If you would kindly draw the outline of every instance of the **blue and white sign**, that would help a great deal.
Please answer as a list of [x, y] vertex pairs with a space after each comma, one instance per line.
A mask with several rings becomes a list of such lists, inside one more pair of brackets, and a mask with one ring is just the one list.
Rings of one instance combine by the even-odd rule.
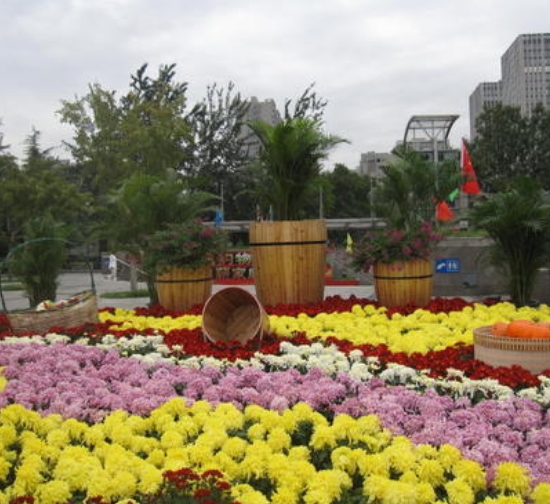
[[460, 273], [460, 259], [456, 258], [444, 258], [442, 259], [437, 259], [435, 265], [435, 269], [436, 273]]

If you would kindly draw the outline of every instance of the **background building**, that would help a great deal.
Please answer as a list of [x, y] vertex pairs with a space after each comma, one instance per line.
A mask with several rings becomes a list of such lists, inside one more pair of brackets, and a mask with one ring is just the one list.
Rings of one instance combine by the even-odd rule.
[[[275, 102], [273, 99], [267, 99], [260, 102], [257, 97], [251, 97], [248, 101], [249, 107], [246, 115], [244, 119], [245, 123], [251, 121], [260, 120], [274, 126], [279, 123], [282, 119]], [[245, 143], [249, 158], [254, 159], [258, 158], [261, 150], [261, 143], [255, 134], [245, 125], [241, 134], [245, 137]]]
[[470, 139], [473, 140], [475, 138], [476, 134], [475, 124], [484, 107], [490, 107], [502, 102], [502, 81], [495, 82], [484, 82], [479, 84], [469, 98], [470, 130]]
[[451, 146], [449, 142], [449, 136], [451, 128], [459, 116], [452, 114], [444, 115], [416, 115], [411, 117], [406, 126], [403, 144], [409, 147], [423, 155], [425, 159], [438, 163], [448, 159], [458, 159], [459, 155], [459, 151]]
[[[471, 139], [475, 138], [476, 132], [475, 123], [484, 106], [491, 106], [500, 101], [505, 105], [519, 106], [522, 114], [528, 117], [536, 105], [540, 103], [550, 109], [550, 33], [540, 33], [538, 34], [520, 34], [501, 57], [501, 80], [493, 83], [482, 83], [478, 85], [470, 97], [470, 125]], [[499, 92], [502, 96], [498, 99]]]
[[360, 163], [357, 171], [359, 174], [368, 176], [372, 178], [380, 178], [384, 176], [381, 167], [394, 161], [396, 158], [392, 153], [378, 153], [370, 150], [369, 152], [361, 154]]

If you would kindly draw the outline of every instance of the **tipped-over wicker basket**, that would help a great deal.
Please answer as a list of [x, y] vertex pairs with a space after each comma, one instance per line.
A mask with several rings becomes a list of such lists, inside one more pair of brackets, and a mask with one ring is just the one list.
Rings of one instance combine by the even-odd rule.
[[550, 340], [546, 339], [538, 339], [516, 338], [492, 335], [491, 326], [484, 326], [474, 329], [474, 356], [475, 358], [493, 366], [507, 366], [518, 365], [526, 369], [535, 374], [539, 373], [550, 368]]
[[44, 333], [53, 327], [72, 327], [82, 325], [88, 323], [94, 323], [98, 321], [98, 311], [96, 295], [92, 291], [87, 291], [71, 297], [67, 304], [63, 306], [40, 311], [32, 309], [15, 311], [7, 313], [7, 317], [14, 333], [20, 333], [25, 332]]

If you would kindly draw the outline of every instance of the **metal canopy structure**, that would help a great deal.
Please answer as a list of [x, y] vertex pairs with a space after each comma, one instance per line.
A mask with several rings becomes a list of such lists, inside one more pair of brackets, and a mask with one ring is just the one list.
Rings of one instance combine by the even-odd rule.
[[[451, 128], [456, 120], [458, 119], [459, 115], [416, 115], [411, 117], [407, 124], [404, 137], [404, 145], [419, 139], [428, 139], [432, 141], [436, 141], [439, 139], [447, 141]], [[425, 136], [419, 137], [418, 132], [423, 132]]]

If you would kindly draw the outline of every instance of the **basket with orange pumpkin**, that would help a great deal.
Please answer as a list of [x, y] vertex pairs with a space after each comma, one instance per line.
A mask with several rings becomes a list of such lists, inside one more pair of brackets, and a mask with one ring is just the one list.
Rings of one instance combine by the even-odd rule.
[[550, 322], [535, 322], [527, 320], [516, 320], [509, 322], [498, 322], [490, 326], [480, 327], [474, 330], [474, 354], [475, 358], [493, 366], [505, 366], [518, 365], [536, 374], [546, 370], [550, 369]]

